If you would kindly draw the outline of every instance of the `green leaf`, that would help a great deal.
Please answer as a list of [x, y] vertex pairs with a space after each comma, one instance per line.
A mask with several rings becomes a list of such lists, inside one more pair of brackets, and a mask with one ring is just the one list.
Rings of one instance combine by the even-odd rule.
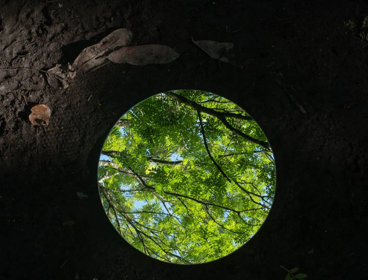
[[72, 226], [76, 223], [75, 222], [74, 220], [71, 220], [63, 222], [63, 226]]
[[285, 278], [285, 280], [292, 280], [291, 275], [288, 273]]
[[89, 196], [84, 193], [80, 192], [76, 192], [76, 195], [79, 196], [77, 197], [81, 199], [88, 198], [88, 197]]
[[368, 28], [368, 16], [366, 16], [363, 20], [362, 24], [362, 28]]
[[303, 279], [307, 278], [307, 274], [301, 273], [299, 273], [294, 276], [296, 279]]
[[345, 21], [345, 26], [351, 31], [355, 30], [357, 26], [355, 22], [354, 21], [350, 19], [350, 20]]
[[289, 273], [293, 274], [297, 272], [299, 269], [298, 267], [295, 267], [291, 269], [290, 268]]

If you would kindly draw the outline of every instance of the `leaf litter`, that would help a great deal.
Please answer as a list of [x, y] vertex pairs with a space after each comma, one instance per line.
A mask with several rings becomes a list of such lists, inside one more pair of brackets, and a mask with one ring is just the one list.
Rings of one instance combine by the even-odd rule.
[[51, 110], [47, 105], [43, 104], [39, 104], [34, 106], [31, 108], [31, 114], [29, 115], [29, 119], [32, 125], [35, 126], [40, 126], [44, 127], [48, 126], [50, 117], [51, 117]]
[[98, 43], [83, 49], [81, 53], [77, 57], [74, 61], [71, 67], [74, 71], [87, 73], [86, 72], [99, 68], [109, 62], [108, 61], [107, 56], [112, 52], [117, 49], [119, 49], [130, 44], [132, 36], [132, 34], [130, 30], [123, 28], [121, 28], [114, 31], [105, 37]]
[[199, 40], [197, 41], [192, 38], [192, 42], [203, 51], [212, 58], [217, 59], [224, 62], [229, 63], [229, 58], [231, 55], [232, 49], [233, 51], [234, 44], [230, 42], [221, 42], [209, 40]]
[[70, 80], [74, 79], [78, 73], [86, 73], [97, 70], [99, 68], [111, 62], [116, 63], [122, 63], [140, 66], [151, 64], [164, 64], [172, 62], [179, 57], [179, 54], [173, 49], [168, 46], [156, 44], [152, 44], [133, 46], [129, 46], [132, 38], [132, 33], [129, 29], [121, 28], [114, 31], [105, 37], [99, 42], [82, 50], [72, 64], [68, 64], [68, 69], [65, 70], [58, 64], [46, 72], [48, 84], [53, 87], [58, 87], [60, 82], [64, 89], [68, 87]]
[[175, 52], [172, 48], [164, 45], [153, 44], [144, 45], [127, 47], [122, 48], [109, 54], [108, 59], [115, 63], [125, 63], [133, 65], [163, 64], [169, 63], [173, 61], [179, 57], [179, 54]]

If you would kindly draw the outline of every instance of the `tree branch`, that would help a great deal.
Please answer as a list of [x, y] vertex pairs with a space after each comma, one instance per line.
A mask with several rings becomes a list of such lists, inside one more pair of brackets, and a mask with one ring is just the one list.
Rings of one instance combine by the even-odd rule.
[[205, 134], [202, 119], [201, 114], [199, 110], [197, 110], [198, 117], [200, 122], [201, 131], [204, 142], [205, 147], [208, 154], [211, 160], [217, 168], [221, 173], [230, 183], [233, 182], [243, 191], [247, 194], [252, 201], [253, 202], [257, 204], [262, 205], [253, 199], [252, 195], [254, 195], [263, 199], [263, 196], [256, 194], [252, 192], [248, 191], [244, 188], [234, 179], [233, 180], [228, 177], [227, 175], [218, 164], [214, 159], [211, 154], [209, 150]]
[[194, 109], [211, 115], [219, 118], [220, 117], [229, 117], [246, 120], [253, 120], [253, 118], [249, 116], [245, 116], [241, 114], [232, 113], [228, 112], [220, 112], [213, 109], [201, 105], [182, 96], [172, 92], [166, 92], [165, 95], [177, 100], [181, 103], [188, 105]]
[[257, 144], [260, 145], [266, 149], [269, 150], [269, 146], [268, 142], [265, 142], [254, 138], [248, 135], [247, 135], [238, 129], [234, 127], [227, 121], [225, 117], [220, 116], [220, 117], [217, 118], [231, 131], [241, 136], [249, 141]]
[[109, 205], [112, 209], [114, 213], [114, 215], [117, 225], [118, 232], [121, 234], [120, 225], [117, 215], [116, 210], [114, 206], [111, 202], [103, 188], [100, 188], [101, 192], [105, 198]]
[[[236, 212], [236, 213], [240, 212], [244, 212], [241, 210], [237, 210], [224, 206], [209, 202], [199, 200], [195, 198], [185, 195], [177, 193], [167, 191], [163, 191], [163, 193], [175, 196], [176, 197], [180, 197], [188, 199], [194, 201], [198, 203], [209, 205], [227, 210]], [[150, 190], [156, 191], [155, 190], [155, 188], [153, 186], [147, 185], [145, 181], [133, 170], [129, 167], [127, 168], [132, 171], [137, 177], [138, 182], [146, 188]]]
[[129, 127], [130, 125], [130, 120], [128, 119], [119, 119], [115, 125], [119, 127]]
[[253, 118], [239, 114], [230, 113], [224, 112], [219, 112], [210, 108], [205, 107], [200, 105], [199, 104], [173, 92], [165, 92], [166, 95], [175, 99], [182, 103], [183, 103], [193, 108], [198, 111], [198, 110], [205, 113], [209, 114], [217, 118], [230, 130], [235, 133], [252, 142], [262, 146], [263, 147], [267, 149], [269, 149], [269, 143], [254, 138], [248, 135], [247, 135], [238, 129], [232, 126], [226, 119], [226, 117], [231, 117], [246, 120], [253, 120]]
[[[99, 166], [110, 167], [115, 170], [121, 173], [131, 176], [135, 176], [134, 173], [129, 172], [125, 170], [120, 167], [119, 166], [118, 164], [108, 161], [100, 160], [99, 162]], [[142, 177], [144, 177], [143, 175]]]
[[212, 215], [209, 210], [208, 206], [206, 205], [205, 204], [206, 212], [209, 216], [213, 222], [214, 222], [219, 226], [224, 229], [230, 232], [237, 234], [243, 234], [246, 232], [242, 232], [234, 231], [226, 227], [222, 224], [216, 221], [216, 220]]
[[204, 143], [207, 153], [211, 160], [224, 177], [230, 182], [231, 182], [231, 180], [225, 173], [217, 163], [212, 156], [210, 151], [209, 150], [205, 134], [202, 119], [201, 114], [199, 110], [197, 110], [198, 117], [200, 122], [201, 132], [203, 139]]
[[175, 161], [170, 161], [159, 159], [154, 158], [150, 157], [148, 157], [148, 160], [152, 162], [165, 164], [174, 165], [180, 164], [184, 161], [181, 160]]
[[[166, 164], [176, 165], [178, 164], [180, 164], [184, 161], [180, 160], [176, 161], [172, 161], [160, 159], [155, 158], [151, 157], [147, 157], [147, 159], [151, 162]], [[118, 151], [102, 151], [101, 154], [111, 157], [116, 157], [118, 156], [120, 152]], [[109, 161], [100, 160], [100, 162], [107, 162]]]

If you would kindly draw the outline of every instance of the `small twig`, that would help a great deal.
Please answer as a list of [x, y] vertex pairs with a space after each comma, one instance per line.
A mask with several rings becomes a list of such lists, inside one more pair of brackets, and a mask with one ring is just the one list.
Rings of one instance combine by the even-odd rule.
[[[303, 106], [300, 103], [289, 91], [284, 85], [285, 82], [284, 77], [282, 73], [278, 73], [279, 76], [281, 80], [277, 79], [276, 78], [276, 82], [281, 89], [286, 93], [294, 105], [296, 105], [296, 106], [302, 114], [307, 114], [307, 112]], [[296, 91], [296, 89], [291, 85], [289, 87], [292, 91]]]
[[26, 104], [27, 106], [28, 104], [28, 103], [25, 96], [23, 94], [22, 96]]
[[[291, 100], [297, 107], [300, 111], [301, 113], [306, 114], [307, 114], [306, 110], [305, 109], [297, 100], [290, 92], [286, 92], [289, 97]], [[295, 90], [293, 86], [291, 86], [291, 89]]]
[[70, 259], [66, 259], [59, 267], [61, 269], [69, 260]]

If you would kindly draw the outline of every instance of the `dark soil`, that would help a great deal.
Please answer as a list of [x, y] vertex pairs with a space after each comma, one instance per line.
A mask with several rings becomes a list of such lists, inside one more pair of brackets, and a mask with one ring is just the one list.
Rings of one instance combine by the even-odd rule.
[[[368, 59], [367, 42], [348, 30], [344, 22], [351, 19], [361, 22], [368, 13], [368, 5], [363, 1], [336, 1], [196, 0], [146, 1], [142, 0], [108, 1], [0, 1], [0, 258], [0, 279], [206, 279], [284, 279], [286, 273], [279, 266], [298, 267], [312, 279], [368, 279], [367, 251], [368, 173], [368, 97]], [[142, 254], [125, 242], [111, 226], [100, 204], [97, 190], [96, 171], [100, 148], [112, 125], [127, 109], [148, 96], [168, 89], [192, 88], [211, 91], [235, 101], [257, 120], [270, 140], [276, 157], [278, 177], [276, 200], [266, 223], [252, 240], [230, 256], [208, 264], [185, 266], [163, 263]], [[171, 64], [140, 66], [111, 64], [75, 79], [67, 89], [52, 88], [47, 84], [44, 71], [59, 63], [65, 66], [75, 58], [83, 48], [95, 43], [112, 31], [123, 26], [133, 31], [133, 44], [157, 43], [173, 47], [181, 56]], [[233, 42], [236, 47], [232, 65], [212, 59], [192, 44], [191, 37], [197, 40], [211, 40]], [[31, 107], [40, 102], [52, 108], [49, 127], [32, 127], [28, 119]], [[88, 194], [88, 199], [79, 199], [76, 192]]]

